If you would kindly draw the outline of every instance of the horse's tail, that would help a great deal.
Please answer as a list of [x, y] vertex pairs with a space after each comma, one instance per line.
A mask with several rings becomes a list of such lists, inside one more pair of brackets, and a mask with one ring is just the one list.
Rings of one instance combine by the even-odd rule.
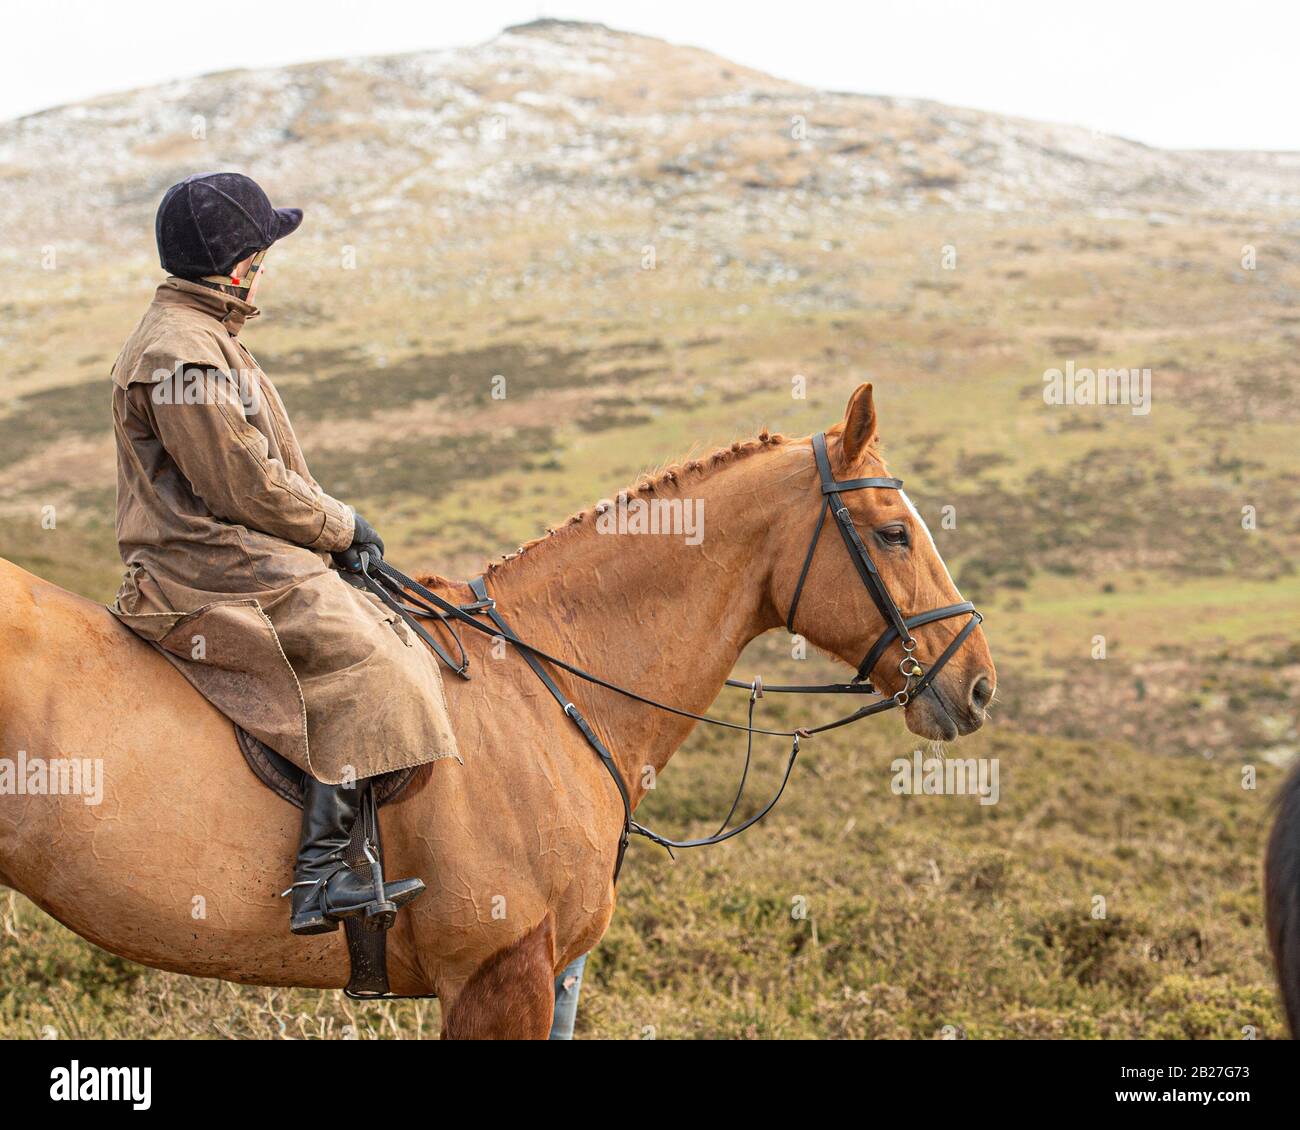
[[1269, 841], [1265, 864], [1265, 896], [1268, 933], [1287, 1021], [1293, 1037], [1300, 1037], [1300, 764], [1297, 764], [1283, 784], [1276, 801], [1276, 815]]

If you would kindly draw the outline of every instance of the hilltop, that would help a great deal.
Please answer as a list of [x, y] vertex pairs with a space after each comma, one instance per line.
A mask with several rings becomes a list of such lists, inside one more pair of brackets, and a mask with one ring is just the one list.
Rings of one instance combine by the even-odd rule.
[[1231, 206], [1295, 207], [1300, 201], [1300, 161], [1296, 155], [1169, 152], [1076, 127], [1036, 122], [913, 100], [815, 90], [742, 67], [708, 52], [590, 24], [546, 20], [511, 28], [477, 47], [344, 59], [256, 71], [232, 71], [104, 97], [0, 123], [0, 229], [21, 235], [0, 249], [12, 261], [51, 241], [73, 254], [133, 248], [165, 186], [198, 168], [253, 168], [282, 195], [311, 205], [310, 239], [325, 243], [391, 238], [406, 226], [436, 218], [451, 232], [499, 210], [573, 217], [599, 209], [657, 210], [717, 249], [756, 224], [795, 222], [811, 210], [1015, 210], [1073, 205], [1099, 212], [1215, 212]]

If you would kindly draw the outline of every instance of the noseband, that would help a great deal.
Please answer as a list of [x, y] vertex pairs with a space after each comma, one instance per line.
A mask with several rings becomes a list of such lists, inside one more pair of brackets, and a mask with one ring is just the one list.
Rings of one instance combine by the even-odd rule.
[[[868, 488], [901, 490], [902, 481], [894, 478], [875, 477], [840, 481], [834, 478], [827, 453], [825, 433], [819, 433], [811, 438], [823, 500], [786, 618], [786, 629], [794, 634], [794, 618], [828, 513], [832, 514], [849, 555], [866, 589], [886, 622], [886, 627], [867, 651], [857, 670], [853, 683], [869, 683], [872, 672], [890, 645], [898, 639], [905, 654], [898, 667], [906, 683], [893, 697], [900, 707], [928, 686], [982, 619], [971, 602], [965, 601], [905, 617], [890, 594], [841, 497], [841, 492]], [[960, 615], [969, 615], [970, 619], [927, 672], [913, 654], [917, 645], [910, 629]]]
[[[725, 685], [750, 690], [748, 721], [745, 725], [680, 709], [608, 681], [524, 641], [514, 633], [499, 612], [482, 575], [469, 583], [476, 601], [461, 605], [454, 604], [381, 560], [361, 552], [350, 571], [387, 606], [399, 615], [454, 673], [469, 679], [469, 657], [452, 624], [458, 624], [509, 643], [520, 654], [599, 758], [616, 785], [624, 814], [613, 877], [616, 883], [630, 835], [636, 833], [668, 849], [708, 846], [732, 838], [760, 821], [780, 799], [804, 739], [904, 705], [924, 691], [983, 619], [968, 601], [905, 617], [890, 595], [841, 498], [841, 492], [869, 488], [901, 490], [901, 479], [877, 478], [837, 481], [832, 475], [823, 432], [811, 438], [824, 498], [793, 596], [786, 626], [792, 633], [795, 615], [827, 515], [830, 511], [866, 589], [887, 623], [885, 629], [867, 651], [852, 682], [815, 685], [765, 686], [757, 676], [751, 683], [728, 679]], [[747, 750], [739, 786], [727, 816], [713, 836], [674, 841], [634, 821], [629, 791], [611, 752], [549, 671], [549, 667], [667, 713], [748, 734]], [[834, 721], [787, 731], [754, 726], [755, 706], [764, 693], [874, 695], [880, 699]], [[744, 793], [755, 734], [793, 739], [791, 749], [779, 787], [765, 805], [740, 823], [730, 826]], [[917, 642], [910, 629], [964, 614], [971, 617], [927, 671], [914, 656]], [[875, 667], [893, 641], [900, 640], [905, 655], [899, 666], [906, 685], [886, 698], [868, 681]], [[455, 640], [460, 660], [454, 660], [419, 622], [434, 621]]]

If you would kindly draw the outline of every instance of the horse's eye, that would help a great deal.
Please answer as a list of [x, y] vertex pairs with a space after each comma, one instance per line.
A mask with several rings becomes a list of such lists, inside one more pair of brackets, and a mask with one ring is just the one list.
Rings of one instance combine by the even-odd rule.
[[906, 527], [899, 525], [890, 525], [876, 531], [876, 535], [882, 544], [893, 547], [906, 547], [909, 542], [908, 533]]

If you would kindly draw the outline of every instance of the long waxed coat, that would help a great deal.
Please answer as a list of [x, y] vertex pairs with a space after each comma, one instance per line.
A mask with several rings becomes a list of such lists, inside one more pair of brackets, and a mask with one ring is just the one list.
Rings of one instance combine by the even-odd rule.
[[337, 784], [457, 754], [440, 676], [434, 657], [378, 599], [350, 584], [331, 567], [329, 554], [351, 545], [353, 510], [325, 493], [312, 477], [277, 391], [238, 338], [242, 325], [258, 311], [249, 303], [196, 283], [171, 277], [163, 284], [113, 366], [113, 409], [118, 471], [116, 533], [127, 572], [112, 611], [126, 626], [156, 645], [205, 697], [246, 730], [322, 781]]

